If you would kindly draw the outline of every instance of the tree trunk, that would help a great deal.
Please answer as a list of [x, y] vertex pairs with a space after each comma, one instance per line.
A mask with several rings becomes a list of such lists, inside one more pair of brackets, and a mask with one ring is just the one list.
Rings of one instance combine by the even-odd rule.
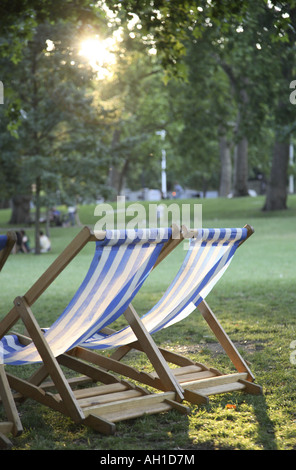
[[226, 197], [230, 194], [231, 190], [232, 178], [232, 167], [230, 147], [226, 137], [222, 136], [219, 141], [221, 170], [220, 173], [220, 184], [219, 193], [220, 197]]
[[[234, 196], [237, 197], [248, 196], [248, 139], [246, 135], [245, 127], [247, 111], [249, 100], [248, 95], [245, 88], [241, 88], [239, 92], [240, 99], [239, 101], [236, 132], [237, 138], [236, 160], [234, 180]], [[246, 78], [242, 81], [245, 86], [247, 85], [247, 80]]]
[[287, 209], [287, 180], [289, 156], [289, 143], [285, 142], [281, 142], [277, 141], [274, 145], [272, 165], [270, 179], [268, 184], [265, 204], [263, 210], [267, 211], [278, 210], [282, 210]]
[[15, 195], [12, 199], [12, 212], [11, 217], [9, 223], [14, 225], [25, 224], [30, 224], [30, 206], [31, 196], [27, 195]]
[[[293, 128], [292, 124], [295, 119], [295, 112], [293, 107], [280, 88], [280, 95], [275, 114], [275, 139], [272, 162], [271, 172], [268, 184], [265, 204], [263, 210], [268, 211], [279, 210], [283, 210], [287, 209], [288, 177], [290, 134]], [[281, 66], [282, 83], [289, 84], [295, 77], [295, 33], [292, 27], [287, 30], [287, 36], [288, 42], [285, 42], [285, 48], [287, 52], [283, 53], [279, 58]], [[296, 18], [296, 6], [289, 8], [289, 13], [291, 24], [295, 24]]]
[[118, 194], [121, 194], [121, 191], [124, 189], [125, 183], [126, 174], [128, 170], [129, 165], [129, 161], [130, 160], [126, 159], [122, 167], [119, 175], [118, 188]]
[[36, 202], [35, 223], [35, 254], [40, 254], [40, 209], [41, 211], [40, 202], [41, 182], [41, 178], [37, 176], [36, 181]]
[[236, 77], [233, 68], [223, 61], [220, 64], [229, 78], [230, 84], [232, 90], [233, 96], [238, 97], [238, 112], [235, 131], [237, 144], [234, 175], [234, 196], [236, 197], [248, 195], [248, 139], [246, 135], [245, 126], [247, 111], [249, 104], [249, 99], [247, 91], [248, 80], [247, 77]]
[[112, 161], [111, 165], [109, 169], [109, 184], [112, 189], [113, 190], [111, 196], [110, 194], [110, 199], [115, 201], [117, 197], [119, 194], [118, 190], [120, 177], [120, 173], [118, 169], [118, 162], [116, 156], [117, 150], [118, 144], [119, 146], [121, 132], [117, 129], [114, 130], [111, 147], [112, 155]]
[[248, 196], [248, 141], [246, 137], [244, 137], [238, 142], [237, 146], [236, 161], [235, 171], [234, 194], [235, 197]]

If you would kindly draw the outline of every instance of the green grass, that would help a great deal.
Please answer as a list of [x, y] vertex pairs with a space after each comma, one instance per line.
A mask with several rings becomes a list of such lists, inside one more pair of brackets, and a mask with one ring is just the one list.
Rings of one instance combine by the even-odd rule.
[[[264, 202], [263, 198], [226, 199], [198, 201], [190, 201], [203, 204], [203, 226], [214, 227], [241, 226], [248, 223], [254, 226], [255, 234], [239, 249], [228, 270], [207, 299], [211, 307], [245, 359], [249, 362], [257, 383], [263, 386], [264, 395], [260, 396], [234, 393], [212, 397], [208, 406], [191, 406], [191, 413], [188, 417], [172, 412], [143, 418], [118, 424], [115, 436], [106, 437], [82, 426], [75, 425], [68, 419], [30, 400], [19, 406], [24, 432], [19, 438], [13, 439], [14, 449], [83, 449], [114, 450], [143, 449], [147, 450], [178, 449], [218, 449], [257, 450], [270, 449], [285, 450], [296, 449], [296, 366], [291, 363], [291, 342], [296, 339], [296, 271], [295, 267], [296, 197], [289, 197], [289, 209], [283, 212], [264, 213], [260, 210]], [[44, 271], [80, 228], [51, 229], [53, 249], [51, 253], [39, 256], [18, 254], [10, 257], [1, 274], [1, 316], [9, 310], [15, 297], [23, 294]], [[184, 321], [155, 335], [156, 342], [160, 345], [171, 348], [209, 366], [228, 371], [233, 370], [228, 358], [222, 353], [202, 318], [195, 312]], [[67, 303], [82, 279], [90, 260], [91, 248], [87, 246], [35, 305], [33, 309], [39, 323], [43, 326], [49, 325]], [[152, 274], [133, 303], [140, 314], [144, 313], [157, 301], [176, 272], [186, 250], [180, 247], [168, 257]], [[82, 206], [80, 210], [80, 219], [83, 224], [93, 225], [96, 221], [93, 214], [94, 206]], [[129, 363], [145, 368], [149, 367], [141, 354], [132, 354]], [[5, 232], [9, 215], [7, 211], [0, 211], [0, 225]], [[235, 409], [226, 408], [228, 403], [237, 405]], [[29, 229], [29, 235], [33, 240], [33, 232]]]

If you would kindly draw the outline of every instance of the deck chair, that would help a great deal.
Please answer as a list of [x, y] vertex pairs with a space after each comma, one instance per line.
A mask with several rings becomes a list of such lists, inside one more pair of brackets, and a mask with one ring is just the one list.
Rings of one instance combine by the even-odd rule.
[[[160, 348], [160, 351], [167, 362], [173, 364], [173, 372], [181, 386], [186, 400], [196, 404], [207, 403], [210, 395], [232, 391], [243, 390], [249, 393], [262, 394], [262, 388], [254, 382], [254, 377], [249, 367], [232, 342], [205, 301], [206, 297], [221, 277], [229, 265], [237, 248], [254, 232], [250, 226], [246, 226], [242, 229], [204, 229], [197, 231], [185, 232], [184, 237], [190, 238], [190, 247], [181, 269], [161, 299], [141, 320], [145, 330], [152, 334], [185, 318], [197, 308], [198, 308], [238, 372], [230, 374], [224, 374], [219, 371], [199, 363], [195, 363], [187, 358]], [[138, 341], [131, 326], [116, 332], [98, 332], [68, 354], [91, 361], [107, 370], [119, 372], [124, 370], [126, 376], [137, 379], [137, 374], [126, 365], [119, 362], [132, 348], [146, 352], [143, 342]], [[140, 375], [146, 385], [157, 386], [162, 389], [158, 373]], [[120, 348], [109, 358], [95, 355], [88, 350], [114, 348], [115, 345]], [[131, 304], [128, 308], [128, 313], [133, 316], [134, 310]]]
[[[0, 397], [7, 417], [7, 421], [0, 422], [0, 448], [8, 448], [13, 445], [8, 437], [9, 433], [15, 436], [20, 435], [23, 429], [7, 379], [2, 358], [0, 352]], [[0, 272], [13, 248], [16, 241], [16, 234], [10, 231], [5, 235], [0, 235]]]
[[15, 244], [16, 240], [16, 236], [15, 232], [10, 231], [5, 235], [0, 235], [0, 271], [1, 271], [5, 263]]
[[[86, 226], [46, 271], [24, 295], [15, 299], [13, 308], [0, 323], [0, 349], [5, 365], [23, 365], [35, 363], [40, 364], [36, 372], [25, 380], [6, 372], [6, 376], [10, 386], [15, 392], [15, 399], [31, 398], [72, 418], [75, 422], [85, 424], [103, 433], [109, 434], [115, 432], [115, 422], [149, 413], [157, 413], [173, 408], [183, 413], [188, 413], [188, 408], [180, 403], [184, 397], [180, 386], [151, 338], [147, 335], [145, 345], [147, 352], [159, 375], [165, 393], [151, 393], [142, 387], [137, 386], [99, 367], [94, 367], [71, 357], [66, 351], [72, 351], [96, 332], [112, 322], [124, 313], [154, 266], [158, 263], [182, 240], [174, 235], [175, 228], [151, 230], [134, 230], [92, 233]], [[47, 331], [42, 331], [31, 309], [33, 304], [88, 242], [96, 242], [95, 253], [88, 272], [84, 280], [74, 296], [63, 312]], [[27, 337], [10, 331], [19, 319], [23, 322], [28, 333]], [[61, 366], [85, 375], [85, 376], [67, 380]], [[84, 389], [74, 390], [74, 386], [91, 381], [101, 382], [99, 386]], [[112, 413], [109, 409], [104, 413], [97, 410], [97, 404], [113, 402]], [[53, 386], [56, 393], [49, 392]]]

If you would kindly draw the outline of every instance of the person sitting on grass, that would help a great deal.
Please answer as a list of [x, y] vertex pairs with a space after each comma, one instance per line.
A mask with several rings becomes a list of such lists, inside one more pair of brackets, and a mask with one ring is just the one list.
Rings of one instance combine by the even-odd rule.
[[51, 243], [48, 237], [41, 231], [40, 232], [40, 252], [43, 253], [49, 252], [51, 249]]

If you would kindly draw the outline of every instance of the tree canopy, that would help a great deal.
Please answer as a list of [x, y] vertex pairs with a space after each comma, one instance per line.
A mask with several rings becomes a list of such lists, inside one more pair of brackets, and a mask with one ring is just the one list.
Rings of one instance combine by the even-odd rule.
[[[16, 209], [23, 205], [28, 210], [12, 211], [12, 223], [26, 222], [31, 200], [35, 203], [37, 220], [41, 205], [48, 207], [58, 203], [74, 204], [78, 200], [101, 197], [112, 199], [126, 187], [137, 190], [147, 187], [160, 188], [161, 149], [164, 145], [168, 158], [167, 172], [169, 188], [177, 180], [184, 186], [197, 191], [218, 190], [221, 195], [248, 196], [250, 178], [258, 176], [267, 183], [265, 210], [283, 209], [287, 208], [289, 164], [289, 150], [295, 126], [295, 107], [290, 99], [290, 84], [295, 78], [295, 39], [296, 1], [284, 2], [261, 0], [220, 1], [216, 0], [160, 0], [84, 1], [3, 0], [0, 6], [0, 79], [4, 86], [4, 105], [0, 105], [0, 172], [2, 205], [10, 198]], [[95, 40], [91, 58], [80, 51], [84, 40]], [[109, 41], [109, 58], [97, 55], [104, 42]], [[162, 142], [158, 135], [159, 130], [165, 130], [166, 139]]]

